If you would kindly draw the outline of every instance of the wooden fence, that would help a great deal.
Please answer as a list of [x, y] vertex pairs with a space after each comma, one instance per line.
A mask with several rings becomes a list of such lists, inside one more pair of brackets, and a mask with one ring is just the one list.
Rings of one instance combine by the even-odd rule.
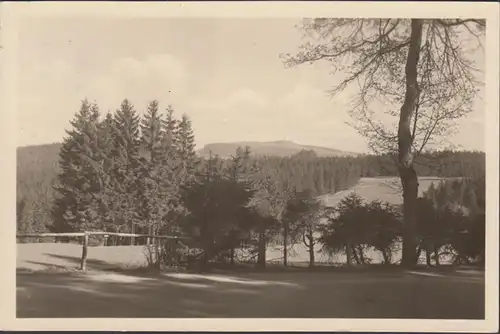
[[187, 240], [192, 238], [162, 235], [135, 234], [129, 233], [101, 232], [103, 231], [84, 231], [86, 232], [64, 233], [36, 233], [16, 234], [16, 238], [26, 238], [63, 237], [82, 237], [82, 251], [81, 264], [80, 268], [82, 271], [86, 271], [87, 256], [88, 250], [89, 236], [104, 236], [106, 240], [109, 236], [128, 237], [134, 238], [135, 237], [147, 237], [147, 242], [145, 243], [149, 246], [151, 239], [156, 240], [183, 240], [181, 239]]

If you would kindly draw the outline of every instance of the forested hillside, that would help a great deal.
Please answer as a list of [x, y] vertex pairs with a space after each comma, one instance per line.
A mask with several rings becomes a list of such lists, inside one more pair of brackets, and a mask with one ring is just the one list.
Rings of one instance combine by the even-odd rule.
[[[316, 195], [320, 195], [337, 192], [348, 188], [356, 183], [362, 177], [391, 176], [397, 176], [397, 169], [391, 157], [387, 156], [364, 155], [357, 157], [318, 157], [312, 152], [304, 151], [291, 157], [260, 157], [256, 159], [263, 168], [274, 168], [279, 170], [277, 177], [284, 180], [289, 180], [300, 191], [307, 189], [311, 190]], [[17, 149], [17, 199], [19, 207], [18, 228], [24, 230], [43, 231], [51, 222], [50, 212], [54, 194], [53, 186], [59, 171], [59, 155], [61, 143], [36, 146], [22, 147]], [[431, 155], [422, 164], [418, 165], [418, 174], [422, 176], [457, 177], [484, 175], [485, 161], [485, 155], [481, 152], [474, 152], [460, 151], [458, 152], [441, 152]]]

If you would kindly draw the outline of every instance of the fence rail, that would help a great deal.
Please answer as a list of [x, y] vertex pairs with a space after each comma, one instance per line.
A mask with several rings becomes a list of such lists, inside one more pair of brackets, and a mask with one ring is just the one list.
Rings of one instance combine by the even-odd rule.
[[31, 237], [41, 238], [46, 237], [83, 237], [85, 234], [85, 232], [79, 232], [75, 233], [28, 233], [16, 234], [17, 239], [18, 238]]
[[34, 237], [38, 238], [49, 237], [82, 237], [86, 235], [93, 236], [91, 235], [102, 236], [108, 236], [131, 237], [144, 237], [162, 239], [176, 239], [183, 240], [192, 239], [188, 237], [177, 236], [157, 235], [144, 234], [124, 233], [113, 232], [93, 231], [85, 231], [87, 232], [63, 233], [26, 233], [16, 234], [16, 238]]
[[150, 239], [188, 240], [192, 238], [179, 236], [157, 235], [142, 234], [126, 233], [110, 232], [98, 231], [86, 231], [84, 232], [56, 233], [24, 233], [16, 234], [16, 238], [30, 238], [59, 237], [82, 237], [82, 251], [81, 264], [80, 269], [85, 272], [86, 268], [89, 236], [103, 236], [106, 238], [110, 236], [127, 237], [146, 237], [147, 239], [146, 245], [150, 245]]

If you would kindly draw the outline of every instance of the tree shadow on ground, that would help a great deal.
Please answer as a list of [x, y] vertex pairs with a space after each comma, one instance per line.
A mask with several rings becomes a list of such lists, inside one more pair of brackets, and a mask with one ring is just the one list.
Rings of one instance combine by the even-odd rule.
[[407, 318], [434, 319], [484, 319], [484, 281], [472, 282], [444, 277], [408, 275], [400, 270], [380, 268], [335, 269], [328, 272], [323, 268], [315, 272], [304, 269], [252, 273], [223, 271], [201, 274], [182, 272], [150, 272], [127, 269], [115, 264], [95, 259], [87, 259], [88, 273], [78, 271], [81, 258], [51, 254], [47, 255], [76, 265], [72, 269], [67, 266], [38, 262], [33, 264], [54, 268], [54, 272], [42, 272], [28, 273], [21, 268], [17, 274], [17, 317], [62, 318], [86, 317], [101, 318], [179, 318], [206, 317], [235, 318]]
[[[96, 270], [106, 270], [104, 271], [113, 270], [118, 270], [127, 268], [127, 266], [122, 264], [114, 263], [96, 259], [89, 258], [86, 262], [87, 269]], [[81, 264], [81, 258], [76, 256], [69, 256], [57, 254], [47, 253], [43, 254], [50, 257], [56, 259], [63, 260], [71, 264], [76, 268], [80, 268]]]
[[169, 273], [158, 273], [154, 275], [136, 275], [105, 272], [39, 273], [17, 273], [18, 292], [17, 297], [18, 317], [63, 318], [85, 317], [108, 318], [182, 318], [201, 317], [230, 318], [400, 318], [435, 319], [484, 319], [484, 284], [415, 276], [353, 275], [289, 275], [261, 274], [249, 277], [209, 274]]
[[[275, 296], [288, 295], [284, 290], [301, 289], [299, 284], [288, 284], [277, 281], [243, 279], [239, 277], [212, 275], [166, 274], [150, 276], [142, 276], [124, 275], [110, 272], [104, 273], [31, 273], [18, 273], [18, 286], [23, 292], [18, 294], [18, 317], [206, 317], [250, 317], [254, 314], [265, 316], [265, 312], [251, 308], [252, 303], [260, 305], [261, 300]], [[23, 296], [27, 292], [30, 296]]]

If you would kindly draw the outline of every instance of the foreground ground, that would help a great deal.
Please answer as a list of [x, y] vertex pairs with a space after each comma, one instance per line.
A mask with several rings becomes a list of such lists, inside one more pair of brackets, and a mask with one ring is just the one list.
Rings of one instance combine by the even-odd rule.
[[144, 256], [140, 250], [133, 247], [98, 247], [89, 249], [88, 272], [84, 274], [77, 272], [81, 250], [78, 245], [50, 244], [18, 244], [17, 265], [17, 316], [21, 318], [28, 317], [52, 317], [61, 318], [98, 317], [109, 318], [114, 317], [226, 317], [287, 318], [291, 317], [322, 318], [411, 318], [484, 319], [484, 272], [473, 270], [425, 270], [410, 272], [394, 268], [390, 270], [356, 270], [355, 272], [332, 268], [319, 269], [313, 272], [303, 269], [254, 273], [226, 273], [196, 274], [180, 273], [142, 274], [130, 268], [143, 264]]
[[482, 274], [474, 271], [448, 273], [406, 272], [401, 271], [364, 273], [344, 272], [288, 272], [231, 274], [203, 274], [169, 273], [141, 275], [136, 273], [116, 273], [108, 271], [91, 271], [85, 274], [34, 272], [17, 273], [17, 318], [31, 317], [42, 318], [48, 317], [65, 318], [95, 317], [114, 318], [222, 317], [291, 318], [367, 318], [484, 319], [484, 278]]

